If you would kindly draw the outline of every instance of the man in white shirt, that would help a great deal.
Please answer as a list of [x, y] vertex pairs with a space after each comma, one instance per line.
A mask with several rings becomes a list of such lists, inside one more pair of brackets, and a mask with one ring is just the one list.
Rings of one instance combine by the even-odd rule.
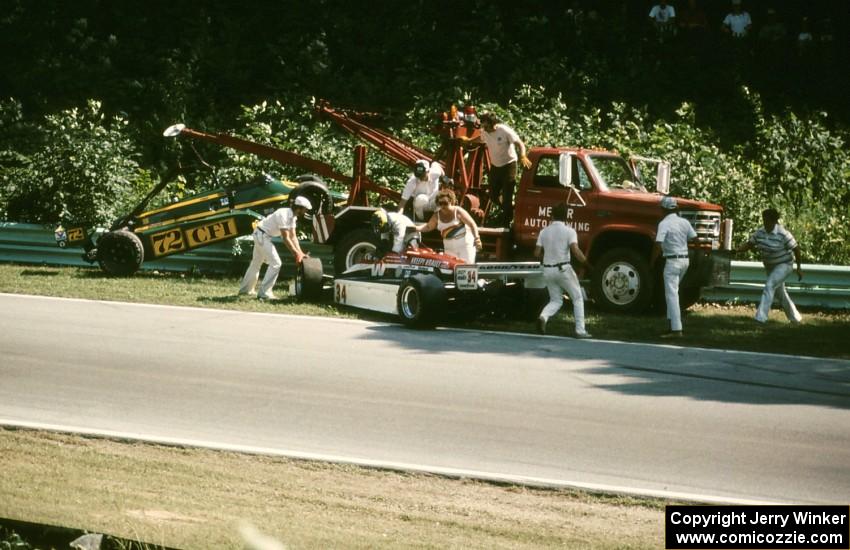
[[665, 211], [665, 215], [658, 226], [651, 262], [654, 265], [659, 256], [663, 255], [665, 262], [663, 274], [667, 314], [671, 329], [661, 337], [681, 337], [683, 333], [679, 300], [679, 286], [689, 267], [688, 242], [698, 236], [689, 222], [678, 215], [678, 205], [674, 198], [665, 196], [661, 200], [661, 207]]
[[653, 6], [649, 14], [649, 18], [659, 36], [663, 37], [674, 33], [675, 29], [675, 23], [676, 13], [674, 7], [668, 4], [666, 0], [661, 0], [659, 4]]
[[732, 12], [726, 15], [723, 21], [722, 31], [731, 35], [735, 38], [746, 38], [752, 25], [752, 21], [749, 13], [743, 10], [741, 4], [741, 0], [732, 0]]
[[589, 268], [589, 262], [579, 248], [576, 231], [565, 223], [568, 218], [568, 208], [566, 203], [559, 203], [552, 209], [552, 222], [539, 233], [535, 249], [535, 257], [542, 258], [543, 273], [550, 299], [549, 303], [545, 306], [537, 320], [537, 329], [540, 334], [545, 334], [548, 320], [559, 311], [562, 306], [564, 290], [567, 292], [572, 302], [575, 326], [575, 337], [580, 338], [591, 338], [585, 327], [583, 296], [577, 275], [570, 264], [570, 252], [583, 264]]
[[798, 280], [802, 280], [801, 257], [800, 247], [793, 235], [778, 223], [780, 216], [777, 210], [770, 208], [762, 211], [763, 227], [754, 232], [746, 243], [737, 249], [738, 253], [755, 248], [760, 252], [767, 276], [761, 300], [756, 313], [755, 320], [765, 324], [776, 293], [779, 295], [782, 306], [787, 318], [794, 324], [802, 322], [802, 317], [787, 292], [784, 282], [793, 270], [793, 261], [796, 261]]
[[[488, 180], [490, 187], [491, 200], [500, 206], [502, 211], [499, 225], [507, 227], [513, 219], [513, 197], [516, 184], [518, 157], [525, 169], [532, 167], [526, 155], [526, 147], [516, 132], [509, 126], [501, 122], [493, 113], [487, 112], [480, 116], [481, 128], [480, 135], [473, 139], [461, 138], [465, 142], [472, 144], [480, 143], [486, 145], [490, 158], [490, 168], [488, 174]], [[519, 157], [516, 153], [519, 148]]]
[[414, 220], [426, 220], [428, 212], [436, 211], [434, 200], [439, 188], [439, 179], [445, 173], [438, 162], [429, 163], [427, 160], [421, 159], [414, 164], [413, 173], [406, 183], [402, 193], [398, 209], [398, 213], [403, 213], [405, 207], [410, 199], [413, 198], [413, 206]]
[[254, 293], [258, 280], [260, 270], [264, 262], [268, 264], [265, 275], [257, 293], [258, 299], [266, 300], [275, 299], [272, 290], [277, 280], [282, 263], [272, 239], [275, 235], [280, 235], [284, 244], [292, 254], [296, 263], [300, 264], [305, 255], [301, 248], [295, 231], [297, 218], [302, 218], [313, 207], [306, 197], [299, 196], [294, 200], [291, 208], [280, 208], [259, 222], [253, 233], [254, 246], [252, 260], [242, 280], [239, 291], [239, 295], [249, 295]]

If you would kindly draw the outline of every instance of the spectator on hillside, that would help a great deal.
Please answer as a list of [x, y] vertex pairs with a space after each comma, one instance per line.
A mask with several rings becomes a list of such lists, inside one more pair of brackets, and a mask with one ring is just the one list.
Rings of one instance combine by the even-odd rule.
[[657, 39], [661, 42], [665, 42], [675, 34], [676, 13], [674, 7], [668, 4], [667, 0], [660, 0], [660, 3], [652, 7], [649, 16], [650, 21], [655, 31]]
[[765, 46], [771, 47], [778, 46], [787, 39], [787, 31], [785, 26], [779, 18], [773, 8], [768, 8], [766, 12], [767, 19], [765, 24], [758, 33], [758, 38], [760, 43]]
[[814, 41], [814, 37], [811, 31], [808, 17], [802, 17], [800, 31], [797, 37], [797, 46], [798, 52], [801, 56], [808, 55], [811, 51]]
[[752, 20], [749, 13], [743, 10], [741, 0], [731, 0], [732, 10], [724, 19], [721, 29], [724, 33], [731, 35], [733, 38], [742, 39], [747, 37], [752, 26]]
[[705, 13], [695, 0], [689, 0], [687, 7], [680, 9], [676, 20], [679, 27], [683, 32], [694, 33], [702, 33], [708, 30], [708, 20]]

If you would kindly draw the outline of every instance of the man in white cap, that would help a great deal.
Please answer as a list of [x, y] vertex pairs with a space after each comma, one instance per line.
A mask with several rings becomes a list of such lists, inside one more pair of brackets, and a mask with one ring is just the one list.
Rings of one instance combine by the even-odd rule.
[[413, 173], [407, 182], [403, 190], [398, 208], [398, 213], [403, 213], [405, 207], [412, 197], [413, 203], [413, 219], [422, 221], [426, 219], [426, 212], [433, 212], [436, 208], [434, 202], [436, 194], [439, 189], [439, 179], [444, 173], [440, 164], [436, 162], [431, 163], [421, 158], [414, 164]]
[[670, 324], [670, 330], [661, 336], [665, 338], [674, 337], [681, 337], [683, 333], [679, 300], [679, 284], [684, 277], [689, 267], [688, 242], [698, 236], [689, 222], [678, 215], [678, 204], [674, 198], [666, 196], [661, 199], [661, 206], [665, 214], [658, 226], [651, 262], [654, 266], [659, 256], [663, 255], [665, 262], [663, 274], [667, 314]]
[[253, 234], [254, 245], [252, 260], [242, 280], [239, 291], [239, 295], [249, 295], [254, 293], [258, 280], [260, 270], [264, 262], [268, 264], [265, 275], [257, 293], [258, 299], [265, 300], [275, 299], [272, 290], [277, 280], [282, 263], [272, 239], [275, 236], [280, 235], [284, 244], [292, 254], [296, 263], [300, 264], [305, 255], [301, 248], [295, 231], [297, 218], [302, 218], [312, 207], [310, 202], [305, 196], [298, 196], [293, 200], [291, 208], [285, 207], [279, 209], [259, 222]]

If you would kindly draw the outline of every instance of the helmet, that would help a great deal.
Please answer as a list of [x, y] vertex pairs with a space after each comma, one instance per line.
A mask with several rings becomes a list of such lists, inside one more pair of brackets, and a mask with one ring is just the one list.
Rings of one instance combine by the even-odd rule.
[[660, 204], [663, 209], [668, 210], [677, 210], [678, 206], [676, 199], [672, 197], [666, 196], [661, 199]]
[[427, 174], [429, 170], [430, 164], [427, 160], [421, 159], [416, 161], [413, 170], [414, 175], [421, 179]]
[[371, 222], [372, 228], [374, 232], [379, 234], [384, 233], [386, 229], [389, 224], [386, 210], [380, 208], [374, 212], [371, 218]]
[[312, 205], [306, 197], [302, 196], [296, 196], [293, 202], [293, 206], [302, 207], [308, 210], [312, 210]]

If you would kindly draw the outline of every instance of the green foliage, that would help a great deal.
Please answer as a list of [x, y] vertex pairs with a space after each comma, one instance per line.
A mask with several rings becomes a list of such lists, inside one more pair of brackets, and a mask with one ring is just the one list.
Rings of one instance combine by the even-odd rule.
[[105, 115], [99, 102], [92, 100], [83, 108], [75, 108], [46, 116], [39, 128], [38, 142], [42, 145], [35, 151], [22, 153], [12, 148], [12, 144], [4, 143], [3, 164], [0, 168], [0, 184], [5, 202], [6, 215], [11, 219], [25, 220], [30, 222], [53, 223], [62, 220], [104, 225], [109, 223], [126, 210], [152, 186], [150, 173], [141, 169], [135, 160], [135, 145], [126, 135], [127, 121], [117, 116], [109, 117]]

